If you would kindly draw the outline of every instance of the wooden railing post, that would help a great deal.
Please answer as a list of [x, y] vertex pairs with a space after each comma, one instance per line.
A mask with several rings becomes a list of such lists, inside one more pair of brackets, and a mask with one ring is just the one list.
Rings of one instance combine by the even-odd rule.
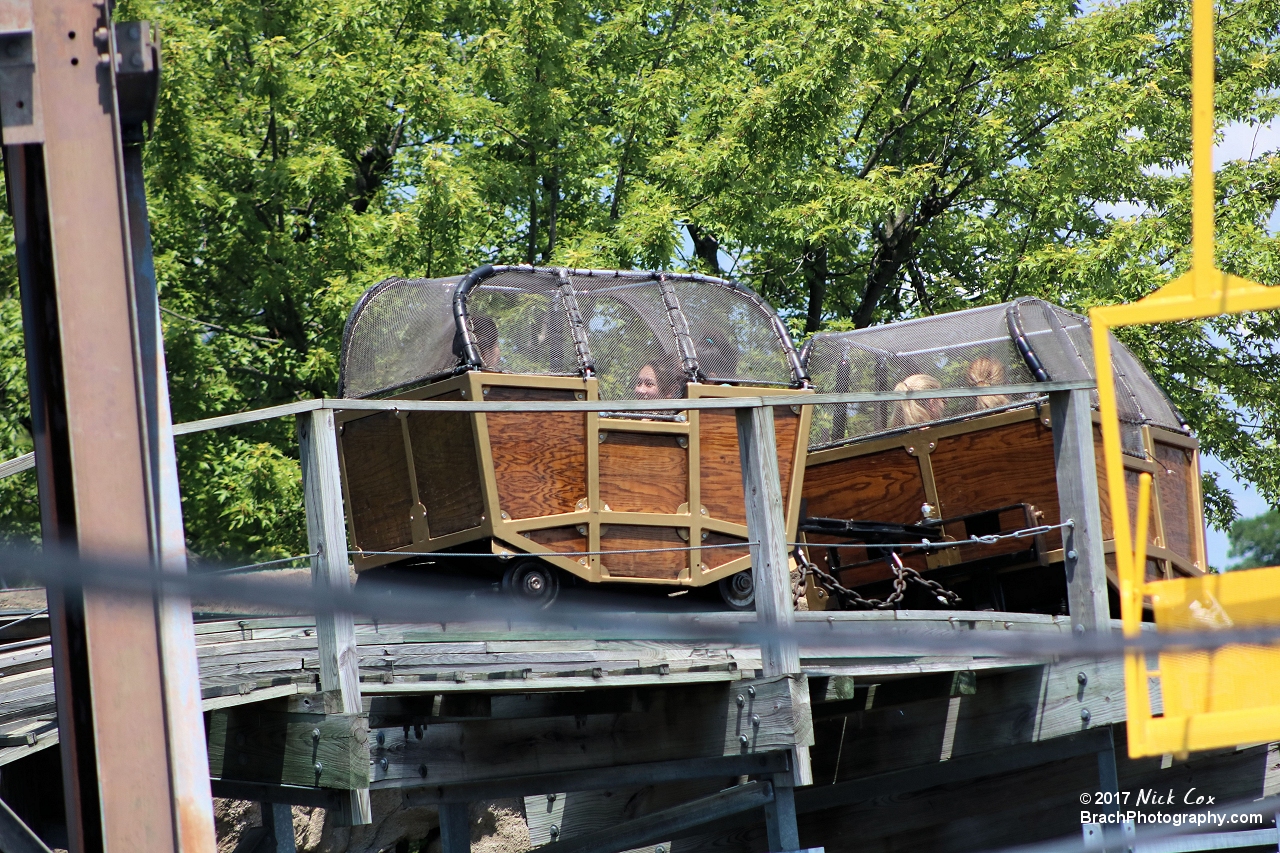
[[1075, 525], [1062, 531], [1064, 559], [1068, 590], [1068, 606], [1074, 633], [1109, 630], [1109, 616], [1106, 573], [1102, 541], [1100, 502], [1095, 459], [1090, 394], [1088, 390], [1050, 392], [1050, 402], [1057, 484], [1061, 520], [1072, 519]]
[[[309, 552], [316, 555], [311, 559], [313, 587], [343, 589], [350, 586], [347, 548], [334, 413], [331, 409], [318, 409], [298, 416], [297, 423]], [[321, 690], [340, 692], [343, 714], [358, 714], [362, 712], [353, 616], [349, 613], [317, 613], [317, 628]], [[341, 820], [352, 825], [371, 824], [371, 809], [368, 789], [350, 791]]]
[[[752, 544], [750, 548], [753, 570], [757, 624], [764, 629], [778, 629], [785, 632], [794, 625], [794, 610], [788, 561], [786, 526], [778, 466], [773, 412], [770, 406], [736, 408], [736, 415], [748, 531]], [[800, 673], [799, 650], [794, 640], [771, 633], [761, 646], [764, 677]]]
[[[789, 675], [793, 677], [797, 711], [809, 715], [807, 682], [801, 670], [798, 646], [790, 630], [794, 625], [794, 602], [789, 568], [785, 517], [779, 473], [773, 410], [768, 406], [736, 408], [736, 417], [748, 531], [753, 570], [757, 625], [768, 633], [762, 644], [763, 676]], [[799, 850], [793, 786], [813, 784], [808, 745], [797, 743], [793, 748], [793, 772], [774, 775], [775, 797], [765, 808], [770, 851]], [[811, 721], [806, 720], [803, 728], [811, 731]]]

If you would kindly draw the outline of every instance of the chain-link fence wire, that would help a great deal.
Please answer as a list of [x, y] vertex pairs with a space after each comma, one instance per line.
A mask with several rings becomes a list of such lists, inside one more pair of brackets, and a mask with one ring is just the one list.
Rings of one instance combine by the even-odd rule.
[[[1026, 298], [1011, 302], [848, 332], [817, 334], [803, 352], [806, 369], [818, 393], [976, 387], [1049, 381], [1095, 380], [1088, 319], [1042, 300]], [[815, 407], [810, 436], [810, 449], [819, 449], [879, 434], [1032, 404], [1038, 395], [989, 394], [968, 399], [840, 404]], [[1164, 394], [1128, 350], [1113, 339], [1113, 362], [1119, 394], [1124, 451], [1145, 459], [1140, 425], [1149, 424], [1188, 434], [1187, 426]]]
[[453, 351], [454, 325], [451, 318], [453, 291], [462, 276], [431, 279], [386, 279], [365, 293], [352, 311], [344, 331], [340, 362], [340, 397], [361, 397], [386, 392], [420, 382], [429, 377], [447, 375], [458, 361]]

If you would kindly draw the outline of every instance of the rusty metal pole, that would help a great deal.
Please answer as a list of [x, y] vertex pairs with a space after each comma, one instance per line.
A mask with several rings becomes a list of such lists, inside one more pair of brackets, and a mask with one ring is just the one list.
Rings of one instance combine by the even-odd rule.
[[[117, 92], [117, 64], [123, 57], [103, 5], [87, 0], [0, 0], [0, 109], [9, 197], [14, 217], [28, 354], [38, 477], [46, 544], [94, 555], [134, 559], [176, 570], [179, 560], [164, 560], [164, 544], [175, 542], [172, 452], [153, 284], [139, 284], [134, 265], [149, 263], [149, 248], [132, 244], [147, 239], [136, 197], [131, 211]], [[64, 587], [48, 589], [69, 837], [71, 850], [213, 853], [214, 839], [190, 614], [183, 603]]]

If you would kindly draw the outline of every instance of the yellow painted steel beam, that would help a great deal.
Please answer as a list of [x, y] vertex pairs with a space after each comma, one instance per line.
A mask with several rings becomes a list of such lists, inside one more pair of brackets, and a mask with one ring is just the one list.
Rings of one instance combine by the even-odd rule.
[[[1206, 630], [1280, 623], [1280, 568], [1240, 571], [1224, 575], [1146, 581], [1146, 560], [1151, 474], [1140, 475], [1136, 526], [1131, 522], [1120, 442], [1118, 406], [1111, 360], [1111, 328], [1169, 322], [1280, 308], [1280, 290], [1228, 274], [1216, 268], [1214, 223], [1215, 201], [1212, 158], [1214, 81], [1214, 0], [1192, 0], [1192, 269], [1137, 303], [1094, 308], [1090, 311], [1100, 407], [1104, 457], [1113, 522], [1123, 630], [1128, 638], [1140, 634], [1144, 600], [1150, 596], [1158, 630]], [[1280, 685], [1280, 648], [1227, 646], [1211, 652], [1162, 653], [1158, 670], [1149, 672], [1144, 654], [1130, 653], [1125, 662], [1129, 754], [1138, 757], [1225, 747], [1280, 739], [1280, 688], [1259, 690], [1258, 684]], [[1159, 679], [1163, 706], [1161, 717], [1153, 716], [1149, 681]]]

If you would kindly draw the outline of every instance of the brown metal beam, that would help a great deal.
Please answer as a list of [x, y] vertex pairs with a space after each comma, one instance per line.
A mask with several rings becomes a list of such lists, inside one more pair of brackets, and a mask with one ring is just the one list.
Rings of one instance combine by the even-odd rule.
[[[15, 222], [29, 361], [38, 477], [46, 543], [98, 556], [160, 562], [161, 550], [157, 418], [169, 414], [157, 406], [157, 337], [147, 338], [155, 308], [140, 315], [117, 104], [116, 45], [105, 5], [86, 0], [0, 1], [0, 36], [7, 50], [0, 81], [6, 172]], [[191, 754], [203, 751], [191, 685], [173, 684], [175, 676], [195, 678], [194, 643], [189, 643], [190, 660], [164, 661], [165, 644], [182, 648], [186, 639], [169, 602], [57, 586], [48, 590], [70, 844], [72, 851], [212, 851], [214, 844], [208, 782], [192, 783]], [[141, 296], [154, 307], [153, 289]]]

